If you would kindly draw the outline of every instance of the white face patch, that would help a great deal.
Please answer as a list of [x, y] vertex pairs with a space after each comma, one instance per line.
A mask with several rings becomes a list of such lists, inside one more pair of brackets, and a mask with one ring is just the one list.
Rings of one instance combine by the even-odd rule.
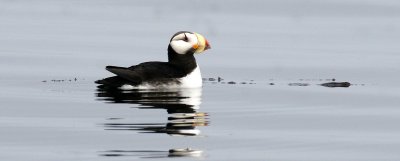
[[174, 51], [179, 54], [186, 54], [189, 50], [193, 49], [193, 46], [198, 43], [197, 37], [195, 34], [189, 33], [182, 33], [173, 37], [170, 43], [171, 46]]

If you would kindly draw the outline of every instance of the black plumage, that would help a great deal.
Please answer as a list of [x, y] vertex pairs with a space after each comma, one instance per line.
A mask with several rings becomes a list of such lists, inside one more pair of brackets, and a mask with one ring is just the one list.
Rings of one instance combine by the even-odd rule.
[[197, 66], [196, 61], [194, 55], [194, 50], [190, 50], [185, 54], [179, 54], [174, 51], [170, 44], [168, 47], [168, 62], [146, 62], [136, 65], [129, 67], [106, 66], [106, 70], [107, 70], [115, 74], [117, 76], [110, 77], [103, 79], [95, 81], [95, 83], [100, 84], [99, 88], [117, 88], [123, 85], [129, 85], [136, 86], [141, 84], [145, 82], [154, 85], [167, 85], [172, 83], [179, 84], [179, 78], [184, 77], [193, 71]]

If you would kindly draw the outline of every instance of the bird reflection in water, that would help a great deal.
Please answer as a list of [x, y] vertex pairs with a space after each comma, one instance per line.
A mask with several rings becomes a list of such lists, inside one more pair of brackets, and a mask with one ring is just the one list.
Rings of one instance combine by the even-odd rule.
[[199, 112], [199, 106], [201, 103], [201, 88], [191, 89], [169, 89], [135, 90], [125, 91], [116, 89], [108, 90], [99, 88], [97, 95], [100, 100], [115, 103], [120, 103], [137, 104], [139, 109], [166, 109], [169, 115], [167, 123], [106, 123], [105, 126], [107, 130], [135, 130], [150, 133], [164, 133], [174, 135], [195, 136], [200, 134], [200, 130], [195, 128], [199, 126], [208, 126], [207, 113]]
[[[202, 88], [188, 89], [160, 89], [138, 90], [128, 90], [130, 91], [115, 89], [107, 89], [99, 87], [97, 91], [98, 100], [114, 103], [137, 104], [135, 108], [144, 109], [163, 109], [167, 111], [168, 115], [166, 122], [162, 123], [112, 123], [105, 123], [104, 125], [106, 130], [134, 130], [143, 133], [164, 133], [173, 136], [196, 136], [200, 135], [200, 130], [196, 127], [209, 125], [208, 114], [204, 112], [199, 112], [201, 102]], [[103, 152], [102, 156], [130, 156], [153, 157], [201, 157], [202, 151], [188, 148], [174, 148], [167, 151], [145, 151], [141, 150], [137, 151], [113, 150]]]
[[143, 158], [158, 158], [177, 157], [202, 157], [202, 155], [203, 151], [199, 150], [195, 150], [188, 148], [184, 148], [186, 149], [171, 149], [167, 151], [144, 150], [132, 151], [120, 150], [116, 150], [104, 151], [102, 155], [102, 156], [111, 157], [112, 157], [133, 156]]

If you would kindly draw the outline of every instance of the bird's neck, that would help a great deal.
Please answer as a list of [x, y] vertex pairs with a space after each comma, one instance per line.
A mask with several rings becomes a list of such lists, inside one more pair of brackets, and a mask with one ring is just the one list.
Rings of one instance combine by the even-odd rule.
[[186, 72], [187, 73], [189, 73], [194, 70], [197, 66], [197, 64], [194, 56], [192, 53], [184, 54], [179, 54], [174, 51], [170, 45], [168, 48], [168, 62], [179, 68], [180, 68]]

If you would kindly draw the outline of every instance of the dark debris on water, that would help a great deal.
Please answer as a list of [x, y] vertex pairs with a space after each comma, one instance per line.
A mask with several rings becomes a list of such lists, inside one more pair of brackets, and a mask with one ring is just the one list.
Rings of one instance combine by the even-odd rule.
[[290, 83], [287, 85], [292, 86], [308, 86], [311, 84], [307, 83]]
[[333, 88], [334, 87], [346, 87], [346, 88], [351, 86], [351, 83], [347, 82], [326, 82], [328, 83], [324, 83], [320, 84], [321, 86]]
[[[352, 84], [348, 82], [334, 82], [337, 80], [334, 78], [324, 79], [320, 78], [316, 79], [317, 78], [308, 78], [304, 79], [297, 79], [301, 82], [293, 82], [286, 84], [289, 86], [305, 86], [318, 85], [326, 87], [334, 88], [335, 87], [349, 87], [354, 84]], [[232, 85], [239, 84], [243, 85], [250, 84], [256, 84], [254, 80], [237, 82], [238, 81], [223, 81], [224, 79], [218, 76], [219, 77], [213, 78], [203, 78], [203, 81], [207, 82], [211, 82], [213, 84], [218, 84], [216, 83], [224, 84], [228, 84]], [[269, 80], [270, 82], [268, 83], [267, 84], [272, 86], [273, 85], [277, 85], [276, 82], [271, 82], [272, 81], [276, 80], [271, 78]], [[326, 83], [316, 84], [311, 83], [313, 82], [325, 82], [323, 81], [327, 81]]]
[[49, 80], [47, 80], [40, 81], [44, 83], [51, 82], [57, 83], [62, 82], [74, 82], [78, 81], [78, 78], [75, 78], [71, 79], [54, 79], [47, 81]]

